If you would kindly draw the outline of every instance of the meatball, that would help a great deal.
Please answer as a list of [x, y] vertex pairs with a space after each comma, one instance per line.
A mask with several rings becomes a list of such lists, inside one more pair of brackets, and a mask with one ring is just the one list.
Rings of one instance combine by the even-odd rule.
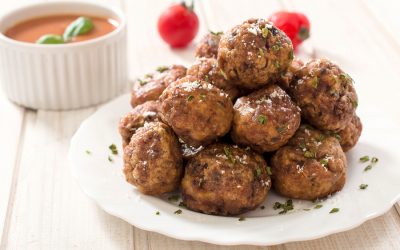
[[191, 146], [197, 147], [208, 144], [229, 132], [233, 115], [233, 105], [227, 94], [222, 91], [213, 85], [203, 81], [197, 80], [193, 80], [189, 78], [184, 78], [175, 82], [169, 86], [167, 88], [160, 97], [161, 105], [162, 119], [171, 126], [175, 133], [186, 143]]
[[276, 150], [288, 142], [289, 139], [294, 135], [300, 124], [301, 117], [299, 108], [292, 101], [288, 95], [277, 85], [270, 85], [262, 89], [252, 93], [247, 96], [239, 98], [234, 105], [234, 115], [231, 135], [234, 142], [240, 145], [250, 146], [255, 150], [259, 152], [270, 152]]
[[225, 74], [222, 73], [220, 69], [217, 65], [217, 60], [214, 58], [198, 58], [195, 62], [187, 71], [187, 75], [192, 76], [200, 80], [203, 80], [212, 84], [217, 87], [221, 89], [229, 95], [232, 100], [236, 98], [239, 94], [239, 90], [231, 81], [226, 78]]
[[241, 86], [250, 89], [254, 89], [259, 88], [269, 83], [277, 80], [288, 68], [293, 58], [293, 47], [289, 38], [281, 31], [264, 19], [249, 19], [242, 24], [234, 27], [222, 36], [219, 44], [218, 53], [218, 64], [229, 79], [233, 80]]
[[290, 91], [295, 100], [302, 110], [302, 116], [312, 125], [322, 130], [338, 131], [343, 129], [349, 123], [353, 116], [358, 103], [358, 99], [353, 85], [353, 81], [349, 75], [345, 73], [336, 65], [325, 59], [317, 59], [309, 61], [298, 73], [298, 79]]
[[197, 57], [215, 58], [217, 57], [218, 49], [219, 42], [223, 32], [211, 32], [207, 34], [200, 40], [200, 41], [196, 48], [195, 55]]
[[133, 84], [133, 88], [131, 94], [131, 106], [134, 107], [147, 101], [152, 100], [157, 100], [163, 91], [168, 85], [176, 80], [181, 78], [186, 75], [186, 67], [179, 65], [174, 65], [167, 67], [158, 67], [156, 71], [153, 73], [146, 74], [143, 78], [139, 79]]
[[132, 136], [138, 128], [143, 127], [145, 123], [156, 121], [160, 121], [159, 110], [160, 103], [156, 101], [148, 101], [144, 103], [134, 107], [131, 111], [122, 118], [119, 123], [119, 132], [122, 138], [123, 142], [123, 148], [130, 142]]
[[289, 66], [286, 72], [279, 78], [277, 83], [280, 87], [286, 91], [288, 91], [293, 82], [296, 81], [296, 76], [298, 71], [299, 72], [302, 67], [303, 65], [304, 67], [304, 63], [301, 59], [295, 58]]
[[302, 125], [287, 145], [279, 149], [273, 156], [271, 161], [272, 169], [272, 177], [273, 185], [276, 191], [286, 197], [298, 199], [313, 200], [323, 198], [342, 189], [345, 183], [347, 164], [345, 155], [337, 139], [331, 136], [327, 136], [318, 130], [306, 125]]
[[344, 129], [334, 134], [338, 138], [344, 152], [348, 151], [356, 145], [361, 135], [362, 129], [362, 124], [360, 118], [356, 115], [354, 115], [350, 122], [346, 125]]
[[185, 169], [185, 174], [181, 184], [183, 202], [189, 209], [208, 214], [223, 215], [237, 215], [256, 208], [264, 201], [270, 188], [270, 178], [267, 173], [267, 165], [263, 157], [251, 151], [227, 144], [214, 144], [209, 146], [192, 158], [189, 161]]
[[140, 128], [136, 132], [132, 137], [130, 142], [124, 149], [124, 167], [123, 171], [127, 181], [137, 187], [139, 191], [145, 194], [158, 195], [178, 189], [183, 172], [182, 161], [182, 157], [180, 153], [180, 146], [176, 137], [173, 132], [166, 124], [159, 122], [151, 122]]

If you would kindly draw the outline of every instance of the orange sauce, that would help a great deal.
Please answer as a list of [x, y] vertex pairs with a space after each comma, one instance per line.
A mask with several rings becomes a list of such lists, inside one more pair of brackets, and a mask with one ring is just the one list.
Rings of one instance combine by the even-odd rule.
[[[42, 36], [48, 34], [55, 34], [62, 35], [69, 24], [76, 20], [81, 15], [56, 15], [52, 16], [48, 16], [40, 17], [24, 21], [13, 26], [7, 30], [4, 34], [8, 37], [12, 39], [24, 42], [34, 43]], [[98, 17], [93, 17], [89, 16], [93, 23], [94, 27], [91, 31], [86, 34], [80, 35], [73, 38], [71, 42], [78, 42], [88, 40], [99, 37], [111, 32], [117, 28], [118, 24], [116, 20], [108, 18]]]

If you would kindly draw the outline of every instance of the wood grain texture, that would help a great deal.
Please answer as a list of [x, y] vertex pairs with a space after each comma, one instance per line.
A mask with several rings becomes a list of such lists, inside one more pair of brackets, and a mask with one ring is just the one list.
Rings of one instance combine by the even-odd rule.
[[[0, 151], [2, 162], [0, 166], [0, 234], [2, 231], [1, 249], [167, 249], [232, 249], [236, 250], [265, 249], [400, 249], [400, 206], [396, 206], [384, 215], [369, 221], [352, 230], [311, 241], [291, 243], [268, 247], [238, 246], [218, 246], [200, 242], [180, 241], [155, 233], [140, 230], [119, 219], [105, 213], [83, 194], [70, 175], [68, 170], [67, 153], [70, 139], [82, 121], [94, 112], [96, 108], [64, 112], [50, 112], [25, 110], [9, 103], [0, 93]], [[310, 42], [316, 49], [318, 56], [325, 56], [336, 61], [360, 84], [372, 89], [368, 91], [359, 90], [360, 102], [359, 113], [361, 117], [373, 117], [365, 126], [373, 128], [400, 128], [400, 110], [391, 108], [399, 98], [400, 66], [399, 36], [396, 32], [400, 22], [395, 10], [399, 3], [391, 0], [382, 5], [371, 0], [357, 1], [331, 0], [324, 1], [310, 0], [305, 3], [292, 0], [273, 1], [255, 0], [250, 1], [212, 0], [195, 1], [201, 24], [201, 29], [196, 41], [209, 30], [218, 31], [227, 29], [250, 17], [265, 17], [279, 9], [296, 9], [304, 12], [310, 17], [312, 24], [312, 38]], [[189, 65], [193, 60], [194, 43], [186, 50], [172, 50], [159, 39], [156, 28], [157, 16], [170, 2], [163, 0], [136, 1], [128, 0], [98, 0], [122, 8], [128, 18], [129, 70], [131, 79], [153, 70], [156, 66], [175, 63]], [[0, 10], [33, 1], [18, 0], [14, 2], [0, 1]]]

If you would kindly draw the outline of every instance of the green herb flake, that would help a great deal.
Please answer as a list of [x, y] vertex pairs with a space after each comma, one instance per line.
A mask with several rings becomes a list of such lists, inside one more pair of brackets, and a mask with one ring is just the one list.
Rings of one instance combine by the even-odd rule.
[[245, 221], [246, 220], [244, 216], [243, 218], [242, 216], [238, 218], [238, 221]]
[[325, 140], [325, 136], [323, 135], [319, 135], [316, 139], [317, 142], [323, 142], [321, 141]]
[[264, 56], [264, 50], [261, 48], [259, 48], [259, 52], [260, 56]]
[[277, 130], [279, 134], [283, 134], [287, 129], [287, 125], [283, 125], [279, 127], [278, 126]]
[[304, 153], [304, 157], [307, 158], [313, 159], [311, 158], [316, 158], [316, 153], [314, 152], [309, 151], [305, 151]]
[[314, 206], [314, 209], [319, 209], [323, 207], [323, 205], [322, 204], [318, 204]]
[[206, 96], [206, 94], [200, 94], [200, 98], [201, 100], [205, 100]]
[[269, 32], [268, 28], [265, 27], [261, 29], [261, 33], [263, 38], [267, 38], [267, 37], [269, 33]]
[[358, 101], [357, 100], [353, 100], [352, 104], [354, 109], [356, 109], [358, 106]]
[[329, 162], [327, 158], [324, 158], [320, 160], [321, 165], [326, 166], [328, 163]]
[[264, 115], [259, 115], [257, 119], [259, 124], [264, 125], [267, 121], [267, 117]]
[[257, 177], [261, 176], [262, 172], [261, 168], [259, 167], [255, 170], [255, 173], [256, 177]]
[[233, 157], [232, 153], [232, 149], [228, 146], [224, 146], [224, 152], [229, 161], [233, 164], [235, 163], [235, 159]]
[[280, 46], [275, 44], [276, 45], [274, 45], [270, 48], [274, 51], [279, 51], [281, 47]]
[[360, 184], [359, 188], [362, 190], [365, 190], [368, 186], [368, 184]]
[[85, 152], [86, 154], [91, 155], [93, 153], [91, 151], [87, 150]]
[[118, 150], [115, 144], [111, 144], [109, 147], [110, 150], [113, 155], [118, 155]]
[[369, 156], [366, 155], [362, 157], [358, 160], [362, 163], [364, 163], [369, 161], [370, 160]]
[[189, 102], [193, 100], [194, 98], [194, 96], [193, 95], [189, 95], [187, 98], [187, 102], [188, 100]]
[[271, 176], [272, 175], [272, 171], [271, 167], [267, 166], [266, 169], [268, 175]]
[[372, 165], [368, 165], [368, 166], [364, 168], [364, 172], [371, 170], [373, 166]]
[[139, 84], [142, 86], [146, 85], [148, 82], [147, 80], [139, 79], [138, 80]]
[[274, 62], [274, 64], [275, 68], [279, 69], [281, 66], [279, 61], [278, 60]]
[[221, 31], [216, 32], [210, 31], [209, 30], [210, 34], [211, 34], [215, 36], [218, 36], [223, 35], [223, 32]]
[[156, 68], [156, 71], [160, 72], [161, 73], [162, 73], [169, 69], [169, 67], [165, 66], [160, 66]]
[[157, 215], [160, 215], [160, 212], [158, 211], [157, 210], [155, 214]]
[[179, 194], [175, 194], [173, 195], [172, 195], [168, 197], [168, 201], [172, 202], [176, 202], [180, 199], [180, 195]]
[[175, 211], [174, 214], [180, 215], [181, 213], [182, 215], [182, 211], [183, 210], [179, 209]]
[[316, 77], [312, 78], [312, 79], [310, 83], [313, 88], [317, 88], [318, 86], [318, 79], [319, 78]]
[[340, 209], [338, 208], [334, 208], [328, 213], [335, 213], [339, 212]]
[[372, 157], [371, 159], [371, 163], [375, 163], [374, 164], [378, 162], [380, 160], [376, 157]]
[[305, 211], [310, 211], [312, 209], [306, 208], [302, 209]]
[[108, 156], [108, 160], [109, 162], [113, 162], [114, 161], [112, 157], [110, 156]]
[[294, 54], [293, 50], [290, 50], [289, 55], [289, 60], [293, 60], [294, 58]]
[[300, 142], [302, 143], [299, 143], [298, 147], [303, 150], [306, 150], [306, 144], [304, 142]]
[[332, 136], [339, 140], [341, 140], [341, 136], [337, 133], [332, 133]]
[[294, 202], [290, 199], [285, 202], [286, 203], [275, 202], [273, 208], [274, 210], [281, 209], [283, 210], [278, 213], [280, 214], [284, 214], [288, 212], [289, 211], [294, 209], [293, 203]]

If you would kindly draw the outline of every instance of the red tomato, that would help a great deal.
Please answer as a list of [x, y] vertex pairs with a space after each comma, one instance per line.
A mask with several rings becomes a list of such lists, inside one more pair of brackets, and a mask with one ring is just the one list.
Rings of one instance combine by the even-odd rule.
[[193, 10], [193, 3], [190, 7], [183, 3], [181, 4], [173, 4], [162, 13], [158, 20], [158, 30], [160, 35], [164, 41], [174, 48], [181, 48], [187, 46], [193, 39], [196, 35], [198, 31], [199, 26], [199, 22], [198, 18], [196, 14]]
[[310, 24], [308, 18], [304, 14], [296, 12], [279, 11], [271, 15], [268, 19], [270, 21], [278, 28], [285, 32], [287, 36], [291, 39], [294, 49], [305, 40], [309, 37], [310, 31]]

